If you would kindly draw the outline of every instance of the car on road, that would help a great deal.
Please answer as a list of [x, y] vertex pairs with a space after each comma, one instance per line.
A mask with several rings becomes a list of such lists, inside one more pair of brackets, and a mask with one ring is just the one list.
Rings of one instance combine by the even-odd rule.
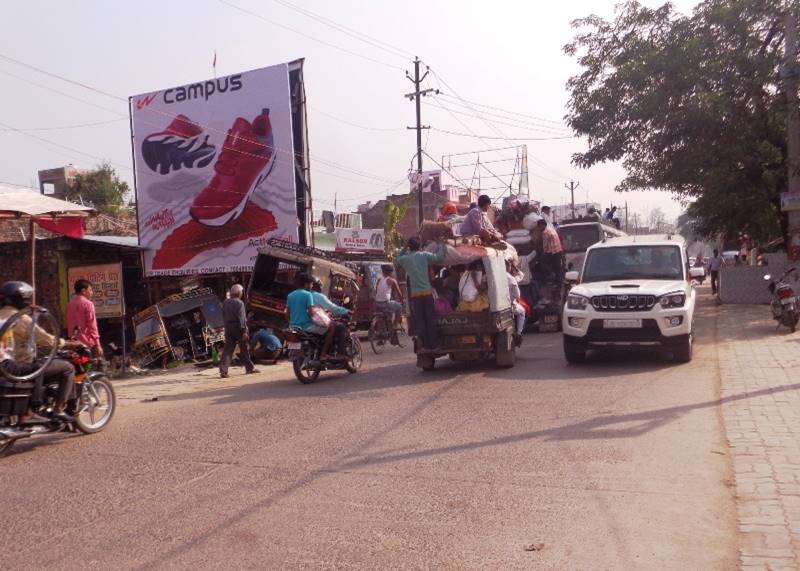
[[569, 363], [583, 362], [588, 350], [616, 347], [660, 347], [670, 350], [677, 361], [688, 362], [692, 357], [693, 333], [692, 329], [696, 295], [692, 286], [685, 242], [679, 235], [628, 236], [609, 239], [589, 247], [578, 284], [570, 291], [565, 304], [562, 321], [564, 354]]

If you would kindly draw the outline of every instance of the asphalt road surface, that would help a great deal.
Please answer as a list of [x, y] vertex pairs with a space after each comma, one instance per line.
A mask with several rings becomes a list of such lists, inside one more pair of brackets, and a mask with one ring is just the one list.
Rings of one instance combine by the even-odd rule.
[[735, 508], [719, 411], [715, 404], [719, 389], [713, 308], [706, 304], [698, 314], [695, 360], [681, 366], [658, 354], [593, 355], [585, 366], [566, 366], [558, 334], [527, 336], [515, 369], [497, 370], [489, 365], [463, 366], [443, 361], [434, 373], [419, 373], [409, 350], [392, 349], [377, 357], [365, 346], [365, 367], [359, 374], [324, 373], [314, 385], [298, 384], [287, 368], [268, 369], [236, 386], [219, 381], [213, 388], [162, 397], [156, 402], [129, 401], [105, 432], [92, 436], [58, 436], [20, 443], [0, 463], [1, 546], [3, 568], [118, 569], [194, 568], [339, 569], [729, 569], [736, 566]]

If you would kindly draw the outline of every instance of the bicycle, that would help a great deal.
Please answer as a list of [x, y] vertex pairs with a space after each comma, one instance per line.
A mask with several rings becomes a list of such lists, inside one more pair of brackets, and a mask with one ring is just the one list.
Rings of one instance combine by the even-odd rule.
[[382, 353], [388, 343], [396, 345], [403, 349], [407, 344], [407, 334], [401, 318], [401, 326], [394, 326], [394, 312], [377, 311], [373, 316], [371, 320], [368, 335], [370, 343], [374, 353], [378, 354]]

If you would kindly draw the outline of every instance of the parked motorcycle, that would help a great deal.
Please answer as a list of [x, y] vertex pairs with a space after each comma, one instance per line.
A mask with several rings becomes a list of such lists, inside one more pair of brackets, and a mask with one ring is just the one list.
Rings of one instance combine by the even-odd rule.
[[779, 325], [783, 325], [789, 328], [793, 332], [795, 332], [800, 318], [800, 310], [798, 307], [798, 300], [792, 287], [786, 281], [787, 277], [798, 269], [793, 267], [785, 271], [777, 280], [773, 280], [770, 274], [765, 275], [764, 279], [770, 282], [768, 288], [772, 295], [771, 306], [773, 317]]
[[324, 336], [317, 335], [298, 328], [289, 328], [282, 333], [287, 344], [288, 356], [292, 362], [294, 373], [298, 380], [305, 384], [314, 382], [323, 370], [346, 370], [352, 374], [356, 373], [361, 367], [363, 360], [362, 346], [356, 334], [356, 323], [352, 322], [343, 323], [347, 326], [347, 334], [345, 344], [345, 360], [336, 359], [320, 360], [320, 356], [324, 342]]
[[[88, 349], [84, 348], [74, 351], [56, 351], [54, 347], [45, 355], [39, 350], [40, 358], [36, 362], [38, 369], [24, 376], [11, 374], [0, 365], [0, 458], [18, 441], [37, 435], [66, 431], [90, 434], [103, 430], [111, 420], [115, 411], [116, 399], [113, 387], [105, 374], [94, 369], [99, 364], [92, 359]], [[37, 380], [43, 369], [57, 356], [70, 362], [75, 369], [75, 386], [72, 399], [68, 401], [65, 412], [75, 420], [67, 422], [51, 417], [58, 390], [57, 382], [44, 384], [37, 392]], [[7, 320], [0, 329], [0, 337], [9, 330], [19, 315], [32, 315], [34, 326], [50, 320], [54, 323], [52, 316], [38, 308], [27, 308]], [[29, 420], [20, 419], [30, 409], [35, 415]]]

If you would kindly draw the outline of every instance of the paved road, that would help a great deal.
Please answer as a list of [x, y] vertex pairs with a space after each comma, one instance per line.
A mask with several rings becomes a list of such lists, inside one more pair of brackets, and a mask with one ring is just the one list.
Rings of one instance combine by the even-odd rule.
[[624, 354], [594, 357], [585, 366], [569, 367], [563, 362], [559, 335], [528, 336], [516, 369], [498, 371], [488, 366], [444, 365], [431, 374], [418, 373], [409, 352], [390, 350], [378, 358], [368, 353], [364, 371], [356, 375], [325, 373], [315, 385], [300, 385], [285, 367], [263, 369], [261, 378], [233, 376], [230, 383], [209, 380], [162, 392], [158, 402], [143, 402], [135, 396], [155, 393], [151, 380], [120, 383], [120, 393], [128, 397], [108, 431], [91, 437], [58, 437], [20, 445], [0, 463], [0, 511], [3, 515], [3, 568], [57, 567], [67, 569], [239, 568], [302, 569], [364, 568], [511, 569], [729, 569], [737, 566], [736, 518], [727, 453], [718, 405], [719, 381], [709, 304], [698, 317], [696, 359], [689, 365], [676, 365], [665, 358]]

